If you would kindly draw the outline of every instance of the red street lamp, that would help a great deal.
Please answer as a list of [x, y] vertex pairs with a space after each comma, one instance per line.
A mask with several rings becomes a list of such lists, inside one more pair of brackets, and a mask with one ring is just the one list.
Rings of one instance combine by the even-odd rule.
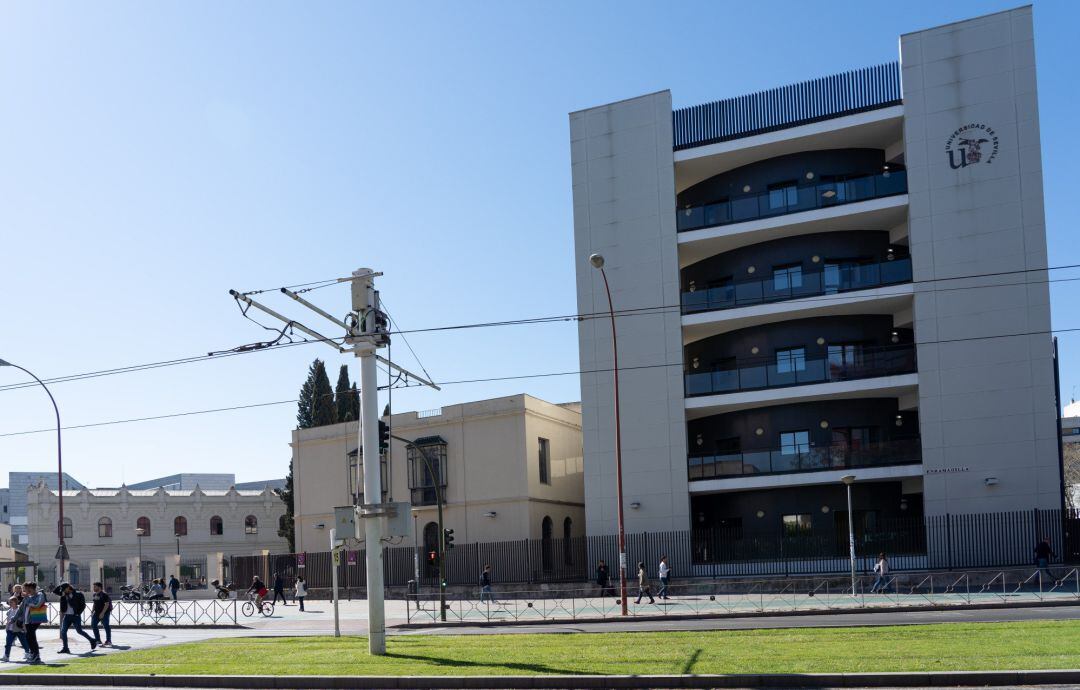
[[609, 284], [604, 269], [604, 257], [597, 252], [588, 257], [591, 265], [600, 271], [603, 279], [608, 303], [612, 334], [614, 387], [615, 444], [617, 489], [617, 515], [619, 546], [619, 565], [621, 612], [624, 616], [628, 615], [627, 588], [626, 570], [627, 562], [625, 543], [623, 494], [622, 479], [620, 413], [619, 400], [619, 379], [617, 345], [615, 318]]
[[0, 366], [9, 366], [19, 370], [30, 376], [44, 389], [53, 405], [56, 418], [57, 442], [58, 484], [58, 497], [59, 519], [58, 526], [59, 548], [57, 554], [59, 562], [59, 573], [58, 578], [61, 582], [64, 578], [64, 568], [66, 557], [66, 550], [64, 528], [63, 492], [64, 488], [62, 465], [61, 428], [60, 417], [57, 405], [53, 396], [46, 385], [34, 374], [22, 367], [1, 359]]

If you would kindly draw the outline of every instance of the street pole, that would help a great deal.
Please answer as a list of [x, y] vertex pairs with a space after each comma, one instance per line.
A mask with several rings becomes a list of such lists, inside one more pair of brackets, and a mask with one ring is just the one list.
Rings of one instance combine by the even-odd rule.
[[604, 256], [594, 252], [589, 258], [591, 264], [601, 271], [608, 303], [612, 335], [613, 358], [615, 442], [617, 493], [617, 519], [618, 527], [621, 615], [628, 616], [627, 587], [627, 557], [625, 543], [623, 485], [622, 484], [621, 438], [618, 355], [615, 317], [609, 284], [604, 269]]
[[[361, 418], [359, 442], [365, 456], [364, 469], [364, 494], [366, 503], [381, 503], [381, 473], [379, 453], [379, 416], [376, 361], [377, 333], [377, 294], [374, 288], [374, 273], [372, 269], [362, 268], [354, 272], [353, 291], [353, 309], [361, 315], [361, 335], [357, 340], [355, 355], [360, 358], [361, 380]], [[368, 637], [369, 653], [373, 655], [385, 655], [386, 651], [382, 547], [382, 521], [378, 518], [364, 519], [365, 535], [366, 574], [369, 632]]]
[[338, 562], [336, 536], [336, 528], [331, 528], [330, 533], [331, 566], [332, 574], [332, 596], [334, 612], [334, 633], [335, 637], [340, 637], [339, 607], [338, 586]]
[[142, 548], [141, 544], [143, 535], [143, 528], [136, 528], [136, 532], [138, 545], [138, 582], [140, 586], [143, 584], [142, 553]]
[[46, 392], [54, 408], [56, 418], [58, 485], [58, 506], [59, 516], [58, 529], [59, 547], [58, 551], [59, 561], [59, 570], [58, 581], [64, 581], [66, 547], [64, 531], [64, 509], [63, 494], [64, 486], [62, 464], [61, 426], [59, 411], [55, 399], [46, 385], [35, 375], [27, 369], [4, 360], [0, 358], [0, 366], [9, 366], [19, 370], [32, 377]]
[[855, 475], [846, 475], [840, 479], [845, 484], [847, 499], [847, 506], [849, 541], [849, 548], [851, 581], [852, 597], [857, 596], [856, 572], [856, 558], [855, 545], [854, 522], [852, 495], [852, 485], [855, 480]]

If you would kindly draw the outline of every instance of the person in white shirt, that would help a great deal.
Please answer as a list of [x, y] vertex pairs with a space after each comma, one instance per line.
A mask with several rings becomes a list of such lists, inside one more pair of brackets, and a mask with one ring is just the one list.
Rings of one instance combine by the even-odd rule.
[[10, 658], [10, 652], [15, 641], [18, 640], [24, 651], [24, 657], [28, 657], [29, 653], [27, 640], [23, 631], [23, 627], [21, 623], [17, 618], [20, 601], [18, 596], [12, 595], [8, 600], [9, 607], [6, 611], [6, 619], [5, 626], [6, 638], [4, 651], [4, 655], [0, 661], [8, 662]]
[[668, 564], [668, 560], [666, 555], [661, 557], [658, 570], [658, 573], [661, 585], [658, 593], [658, 597], [663, 600], [669, 599], [668, 590], [670, 575], [670, 568]]
[[303, 577], [298, 575], [295, 582], [295, 589], [294, 598], [299, 604], [299, 611], [305, 611], [304, 602], [307, 595], [307, 588]]
[[873, 569], [876, 575], [875, 581], [870, 589], [870, 593], [886, 593], [887, 589], [889, 566], [888, 560], [885, 553], [881, 552], [878, 557]]

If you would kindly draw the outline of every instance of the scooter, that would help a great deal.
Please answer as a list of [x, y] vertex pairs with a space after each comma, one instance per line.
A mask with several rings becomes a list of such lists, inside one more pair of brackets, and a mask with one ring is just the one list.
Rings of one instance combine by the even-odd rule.
[[215, 588], [217, 598], [223, 600], [229, 599], [233, 586], [231, 582], [226, 582], [226, 584], [222, 585], [219, 580], [215, 579], [209, 583]]
[[143, 599], [143, 594], [137, 586], [125, 585], [121, 587], [121, 601], [138, 601]]

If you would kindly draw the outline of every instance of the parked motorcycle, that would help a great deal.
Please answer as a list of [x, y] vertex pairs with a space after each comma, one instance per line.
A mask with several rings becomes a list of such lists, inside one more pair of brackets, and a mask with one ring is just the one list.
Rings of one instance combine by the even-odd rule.
[[230, 594], [233, 589], [233, 585], [231, 582], [227, 582], [223, 586], [218, 579], [210, 581], [210, 585], [215, 588], [217, 599], [226, 600], [230, 598]]
[[143, 599], [143, 593], [138, 586], [125, 585], [121, 587], [121, 601], [138, 601]]

